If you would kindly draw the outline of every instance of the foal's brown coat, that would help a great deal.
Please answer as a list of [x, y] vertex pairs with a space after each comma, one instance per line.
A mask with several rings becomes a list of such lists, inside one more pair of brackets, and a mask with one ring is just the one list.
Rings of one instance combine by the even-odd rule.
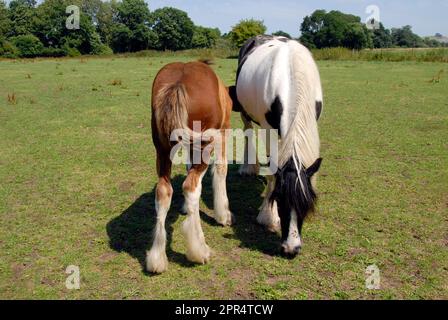
[[[170, 141], [171, 133], [177, 129], [193, 130], [193, 122], [201, 122], [201, 132], [211, 129], [219, 130], [223, 144], [221, 162], [215, 165], [213, 182], [215, 218], [221, 225], [230, 225], [232, 221], [232, 216], [229, 210], [225, 181], [227, 173], [226, 140], [225, 130], [230, 128], [230, 117], [232, 109], [232, 101], [229, 95], [228, 90], [207, 63], [199, 62], [190, 63], [171, 63], [160, 70], [153, 84], [152, 101], [152, 133], [153, 141], [157, 151], [157, 170], [159, 178], [156, 193], [157, 222], [153, 246], [147, 255], [147, 267], [150, 272], [160, 273], [166, 271], [168, 264], [165, 251], [166, 244], [165, 219], [170, 206], [173, 192], [170, 179], [172, 163], [170, 157], [171, 148], [177, 143]], [[208, 167], [208, 160], [204, 158], [200, 164], [194, 164], [189, 167], [188, 175], [183, 185], [185, 200], [184, 209], [188, 215], [183, 227], [187, 240], [187, 256], [189, 260], [198, 263], [207, 263], [210, 257], [210, 250], [206, 244], [200, 223], [199, 210], [199, 203], [202, 179]]]

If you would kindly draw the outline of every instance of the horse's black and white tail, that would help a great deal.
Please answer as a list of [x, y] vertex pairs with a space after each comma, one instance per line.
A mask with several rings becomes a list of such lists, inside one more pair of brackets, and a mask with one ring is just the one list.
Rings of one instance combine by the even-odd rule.
[[[312, 187], [309, 183], [314, 170], [320, 166], [320, 144], [317, 121], [316, 98], [319, 94], [318, 90], [321, 90], [318, 70], [310, 52], [302, 45], [294, 41], [289, 41], [291, 74], [292, 83], [289, 102], [295, 109], [295, 114], [288, 131], [282, 138], [278, 158], [279, 171], [276, 175], [276, 185], [270, 201], [277, 201], [280, 211], [295, 211], [301, 223], [309, 211], [314, 209], [316, 197]], [[289, 221], [282, 221], [282, 223], [289, 223]]]

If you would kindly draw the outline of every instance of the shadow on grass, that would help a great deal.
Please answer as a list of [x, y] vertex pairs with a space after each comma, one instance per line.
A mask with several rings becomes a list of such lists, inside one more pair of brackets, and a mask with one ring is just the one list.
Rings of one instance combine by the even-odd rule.
[[[263, 227], [258, 224], [256, 220], [263, 200], [262, 194], [265, 188], [266, 183], [266, 179], [260, 176], [256, 177], [241, 177], [238, 172], [240, 165], [229, 165], [229, 171], [227, 179], [227, 186], [230, 209], [234, 215], [236, 220], [232, 228], [235, 233], [224, 236], [241, 241], [240, 247], [261, 252], [268, 255], [273, 256], [280, 255], [279, 247], [280, 241], [278, 235], [269, 232]], [[202, 198], [207, 207], [213, 211], [213, 192], [212, 188], [203, 188]], [[202, 220], [213, 226], [217, 225], [213, 218], [208, 218], [203, 215]], [[208, 174], [204, 180], [204, 186], [212, 186], [211, 178]]]
[[[151, 248], [153, 237], [153, 229], [156, 223], [155, 202], [155, 186], [153, 191], [141, 196], [127, 209], [119, 216], [110, 221], [106, 227], [109, 238], [109, 244], [112, 249], [118, 252], [125, 252], [134, 258], [138, 260], [142, 267], [144, 273], [149, 275], [146, 270], [146, 252]], [[185, 267], [195, 266], [187, 260], [184, 254], [173, 251], [171, 248], [173, 229], [172, 225], [176, 222], [180, 214], [180, 209], [183, 202], [182, 191], [182, 184], [185, 178], [184, 176], [177, 176], [172, 181], [174, 192], [171, 209], [168, 214], [166, 222], [167, 240], [167, 254], [170, 262], [173, 262]]]
[[[263, 200], [261, 196], [265, 185], [265, 179], [261, 177], [240, 177], [238, 173], [238, 166], [229, 166], [229, 172], [227, 184], [230, 207], [236, 218], [236, 222], [233, 227], [234, 235], [226, 235], [227, 238], [233, 238], [241, 241], [240, 247], [259, 251], [272, 256], [279, 254], [279, 239], [277, 235], [270, 233], [256, 223], [259, 208]], [[152, 192], [142, 195], [127, 209], [119, 216], [110, 221], [106, 227], [109, 238], [109, 244], [112, 249], [118, 252], [125, 252], [139, 261], [145, 274], [147, 274], [145, 264], [146, 252], [151, 248], [153, 231], [156, 222], [155, 203], [155, 187]], [[194, 265], [187, 260], [185, 255], [174, 251], [171, 247], [173, 230], [173, 224], [178, 220], [183, 202], [182, 186], [185, 176], [179, 175], [172, 180], [174, 192], [171, 209], [166, 219], [167, 243], [167, 253], [170, 263], [176, 263], [184, 267], [193, 267]], [[202, 198], [207, 207], [213, 211], [213, 195], [211, 174], [207, 174], [204, 179]], [[202, 221], [216, 228], [221, 228], [214, 219], [201, 212]]]

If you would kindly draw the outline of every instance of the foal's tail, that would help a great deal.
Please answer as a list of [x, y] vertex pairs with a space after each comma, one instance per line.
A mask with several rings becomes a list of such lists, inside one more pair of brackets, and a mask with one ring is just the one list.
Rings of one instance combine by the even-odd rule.
[[218, 131], [216, 130], [209, 130], [203, 133], [193, 131], [188, 124], [188, 108], [190, 101], [188, 93], [185, 86], [180, 82], [167, 85], [161, 88], [155, 99], [154, 107], [154, 114], [160, 142], [165, 146], [170, 146], [174, 143], [180, 142], [195, 146], [202, 147], [212, 142]]
[[153, 108], [154, 108], [154, 114], [156, 121], [159, 138], [164, 145], [169, 146], [171, 143], [170, 139], [173, 132], [180, 129], [189, 130], [188, 125], [188, 110], [189, 98], [188, 93], [185, 87], [180, 81], [176, 83], [167, 85], [163, 87], [157, 94]]

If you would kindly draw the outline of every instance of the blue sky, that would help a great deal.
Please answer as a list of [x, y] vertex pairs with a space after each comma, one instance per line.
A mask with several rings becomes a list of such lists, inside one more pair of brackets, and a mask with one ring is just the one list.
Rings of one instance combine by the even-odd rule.
[[218, 27], [223, 32], [227, 32], [240, 20], [244, 18], [254, 18], [264, 20], [269, 32], [274, 32], [278, 30], [283, 30], [294, 36], [299, 36], [299, 27], [303, 17], [310, 14], [316, 9], [337, 10], [358, 15], [364, 20], [369, 15], [365, 13], [367, 6], [372, 5], [378, 6], [380, 10], [380, 19], [387, 28], [404, 26], [408, 24], [413, 26], [413, 31], [422, 36], [433, 35], [438, 32], [448, 36], [448, 0], [323, 0], [302, 1], [297, 0], [147, 0], [151, 11], [161, 7], [172, 6], [186, 11], [196, 24], [211, 27]]

